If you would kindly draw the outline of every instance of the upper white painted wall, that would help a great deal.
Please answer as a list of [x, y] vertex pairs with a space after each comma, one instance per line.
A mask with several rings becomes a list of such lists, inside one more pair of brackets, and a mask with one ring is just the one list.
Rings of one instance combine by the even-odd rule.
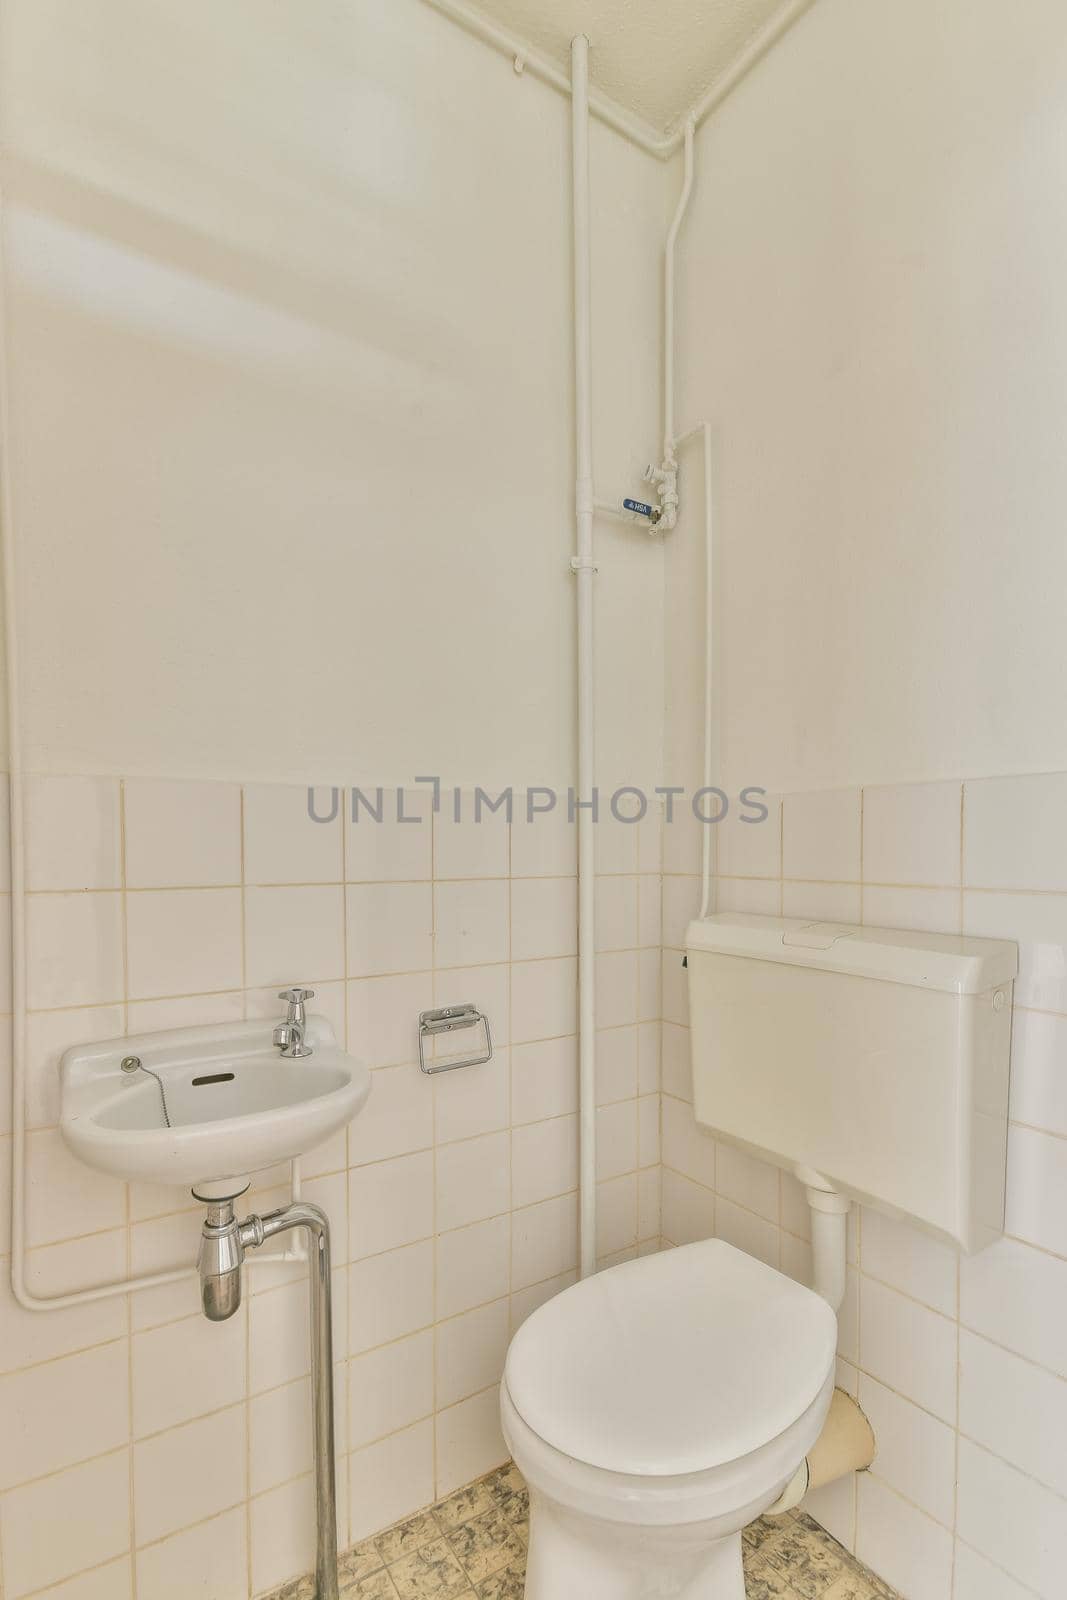
[[[1067, 768], [1067, 84], [1067, 27], [1062, 0], [1031, 0], [1023, 7], [970, 0], [820, 0], [698, 135], [695, 201], [682, 246], [680, 422], [710, 416], [715, 430], [719, 605], [718, 694], [722, 766], [727, 781], [790, 788]], [[696, 516], [689, 517], [667, 559], [672, 770], [699, 745], [701, 566]]]
[[[462, 783], [568, 783], [574, 770], [573, 473], [569, 104], [415, 0], [160, 0], [8, 0], [1, 32], [14, 498], [21, 546], [23, 687], [29, 768], [327, 780], [385, 780], [436, 772]], [[593, 132], [597, 463], [602, 486], [626, 490], [659, 438], [659, 264], [666, 196], [662, 169], [598, 125]], [[601, 767], [614, 775], [658, 773], [662, 718], [662, 552], [637, 534], [600, 531]]]

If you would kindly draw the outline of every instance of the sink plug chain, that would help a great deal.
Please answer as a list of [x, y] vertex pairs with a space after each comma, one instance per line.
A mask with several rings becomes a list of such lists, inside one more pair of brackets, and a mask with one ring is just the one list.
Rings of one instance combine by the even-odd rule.
[[162, 1081], [154, 1071], [144, 1066], [140, 1058], [136, 1056], [128, 1056], [122, 1059], [120, 1066], [123, 1073], [130, 1074], [139, 1071], [143, 1072], [154, 1079], [159, 1089], [163, 1119], [167, 1128], [172, 1126], [167, 1106], [165, 1090]]

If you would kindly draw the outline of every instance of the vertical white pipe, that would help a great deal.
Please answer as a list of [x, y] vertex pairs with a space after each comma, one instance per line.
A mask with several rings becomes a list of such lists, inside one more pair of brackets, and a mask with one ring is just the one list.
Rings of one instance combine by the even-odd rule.
[[[572, 42], [572, 132], [576, 466], [578, 741], [578, 801], [590, 802], [595, 784], [595, 703], [594, 699], [592, 389], [588, 38], [579, 34]], [[578, 812], [579, 929], [578, 933], [580, 1120], [580, 1264], [582, 1278], [592, 1274], [596, 1267], [595, 907], [595, 839], [593, 814], [585, 807]]]
[[[704, 421], [701, 425], [703, 437], [703, 461], [705, 528], [705, 668], [704, 691], [704, 758], [703, 781], [705, 789], [710, 789], [714, 781], [713, 673], [714, 653], [714, 539], [712, 489], [712, 441], [710, 424]], [[709, 915], [711, 895], [713, 828], [704, 823], [702, 847], [702, 893], [700, 919]]]
[[664, 464], [673, 461], [675, 446], [674, 419], [675, 351], [675, 246], [692, 190], [694, 151], [694, 123], [691, 117], [686, 120], [684, 135], [684, 173], [681, 193], [667, 237], [664, 260]]

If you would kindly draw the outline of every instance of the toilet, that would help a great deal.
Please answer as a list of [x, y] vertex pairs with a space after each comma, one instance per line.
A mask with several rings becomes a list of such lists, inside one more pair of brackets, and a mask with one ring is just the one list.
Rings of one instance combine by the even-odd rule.
[[851, 1405], [869, 1446], [871, 1435], [856, 1406], [834, 1391], [838, 1306], [845, 1285], [847, 1214], [851, 1200], [905, 1216], [971, 1252], [1003, 1233], [1011, 1002], [1017, 947], [1003, 942], [723, 913], [691, 924], [686, 936], [695, 1119], [717, 1135], [798, 1176], [811, 1206], [814, 1291], [721, 1240], [706, 1240], [623, 1263], [574, 1285], [534, 1311], [512, 1339], [500, 1390], [504, 1438], [529, 1487], [531, 1517], [525, 1600], [745, 1600], [741, 1530], [758, 1515], [795, 1506], [808, 1486], [870, 1462], [871, 1453], [838, 1459], [837, 1433], [827, 1416]]
[[532, 1534], [527, 1573], [526, 1600], [643, 1600], [647, 1596], [683, 1596], [690, 1600], [744, 1600], [740, 1529], [777, 1500], [820, 1433], [833, 1391], [838, 1323], [829, 1305], [812, 1292], [722, 1241], [709, 1240], [616, 1266], [567, 1290], [529, 1316], [511, 1344], [500, 1395], [505, 1439], [530, 1489]]

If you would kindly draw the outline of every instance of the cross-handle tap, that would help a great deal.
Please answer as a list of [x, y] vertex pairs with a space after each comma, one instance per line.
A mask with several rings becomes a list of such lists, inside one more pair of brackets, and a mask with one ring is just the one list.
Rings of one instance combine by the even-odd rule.
[[290, 1059], [310, 1056], [313, 1052], [313, 1046], [305, 1043], [306, 1027], [305, 1002], [315, 996], [315, 990], [301, 987], [292, 987], [279, 992], [278, 997], [288, 1003], [287, 1019], [273, 1030], [273, 1043], [281, 1049], [282, 1056]]

